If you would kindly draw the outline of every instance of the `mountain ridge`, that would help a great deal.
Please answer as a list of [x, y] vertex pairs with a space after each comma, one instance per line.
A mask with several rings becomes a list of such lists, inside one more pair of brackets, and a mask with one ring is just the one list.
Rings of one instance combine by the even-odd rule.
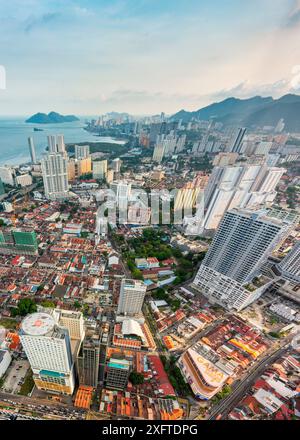
[[285, 128], [289, 131], [300, 131], [300, 96], [295, 94], [287, 94], [278, 99], [267, 97], [256, 96], [245, 99], [230, 97], [222, 101], [213, 103], [196, 111], [189, 112], [181, 110], [169, 118], [174, 121], [182, 119], [185, 122], [189, 122], [193, 117], [201, 120], [213, 120], [229, 125], [241, 125], [249, 127], [261, 127], [267, 125], [276, 126], [281, 118], [285, 123]]

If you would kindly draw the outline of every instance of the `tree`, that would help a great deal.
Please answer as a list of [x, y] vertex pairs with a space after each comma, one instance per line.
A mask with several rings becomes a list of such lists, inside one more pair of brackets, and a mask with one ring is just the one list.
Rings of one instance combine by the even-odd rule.
[[132, 272], [132, 274], [133, 278], [139, 280], [143, 280], [143, 276], [142, 272], [138, 269], [134, 269]]
[[41, 302], [41, 304], [43, 307], [50, 308], [55, 308], [55, 303], [51, 301], [45, 301]]
[[25, 298], [20, 300], [17, 308], [18, 312], [17, 314], [23, 316], [24, 316], [28, 314], [34, 313], [37, 311], [37, 307], [36, 304], [32, 299], [29, 298]]
[[135, 371], [132, 371], [129, 377], [130, 382], [134, 385], [139, 385], [144, 383], [144, 378], [143, 374], [139, 373]]
[[78, 309], [82, 307], [81, 306], [79, 302], [80, 301], [75, 300], [74, 303], [74, 307]]

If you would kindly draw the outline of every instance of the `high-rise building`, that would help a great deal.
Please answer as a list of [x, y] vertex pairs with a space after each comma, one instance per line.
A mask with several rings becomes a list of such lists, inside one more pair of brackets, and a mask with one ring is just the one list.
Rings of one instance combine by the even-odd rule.
[[265, 155], [269, 154], [269, 153], [271, 149], [273, 144], [272, 142], [262, 141], [256, 146], [255, 153], [257, 155]]
[[25, 231], [16, 229], [18, 230], [4, 230], [0, 231], [0, 253], [5, 254], [16, 254], [33, 255], [37, 254], [38, 248], [38, 242], [37, 237], [35, 231]]
[[28, 250], [28, 252], [36, 252], [38, 248], [38, 243], [36, 233], [35, 231], [30, 231], [14, 230], [12, 233], [13, 235], [16, 248], [21, 251], [24, 250], [24, 251]]
[[68, 329], [71, 340], [75, 340], [82, 341], [84, 338], [85, 334], [84, 321], [83, 316], [81, 312], [70, 311], [66, 310], [56, 309], [53, 312], [53, 316], [55, 320], [60, 326]]
[[56, 136], [52, 135], [48, 135], [47, 137], [48, 145], [48, 149], [49, 153], [56, 153], [57, 151], [56, 140]]
[[154, 145], [155, 141], [156, 143], [157, 137], [158, 135], [162, 134], [162, 123], [153, 123], [155, 124], [151, 124], [150, 129], [149, 140], [150, 138], [150, 145]]
[[106, 179], [107, 176], [108, 164], [107, 160], [103, 160], [101, 161], [93, 161], [92, 164], [93, 175], [93, 179]]
[[16, 176], [15, 180], [16, 184], [17, 185], [21, 185], [19, 186], [24, 187], [32, 185], [32, 178], [30, 174], [21, 174], [23, 175]]
[[219, 166], [223, 167], [225, 166], [234, 165], [239, 156], [238, 153], [226, 153], [222, 152], [224, 153], [220, 153], [214, 158], [213, 165], [215, 166]]
[[239, 310], [252, 302], [263, 293], [263, 289], [249, 288], [248, 284], [258, 275], [263, 264], [274, 249], [288, 233], [291, 227], [291, 223], [268, 217], [264, 211], [239, 210], [235, 209], [226, 213], [220, 224], [212, 243], [194, 280], [194, 285], [208, 298], [230, 308], [235, 308]]
[[56, 135], [58, 136], [52, 135], [48, 135], [50, 136], [47, 136], [48, 143], [48, 147], [49, 153], [62, 153], [66, 154], [65, 144], [63, 135]]
[[108, 388], [124, 390], [127, 386], [129, 376], [130, 372], [130, 362], [126, 359], [115, 358], [111, 357], [107, 364], [106, 385], [107, 389]]
[[283, 168], [269, 168], [264, 165], [246, 165], [225, 166], [221, 167], [219, 166], [214, 168], [205, 189], [205, 197], [204, 201], [205, 217], [203, 225], [205, 230], [215, 230], [218, 226], [225, 212], [230, 209], [239, 208], [251, 208], [257, 206], [264, 206], [272, 203], [276, 196], [276, 187], [285, 171]]
[[247, 129], [245, 128], [239, 128], [235, 130], [230, 141], [228, 151], [231, 152], [235, 152], [240, 153], [241, 151], [242, 143], [246, 133]]
[[14, 183], [15, 171], [13, 168], [6, 166], [0, 166], [0, 178], [4, 184], [11, 185], [9, 186], [14, 186]]
[[57, 151], [60, 153], [66, 153], [64, 138], [64, 136], [62, 135], [57, 135]]
[[191, 210], [196, 207], [198, 199], [199, 194], [204, 190], [208, 182], [209, 176], [204, 174], [199, 173], [193, 181], [189, 182], [179, 189], [175, 197], [174, 204], [174, 211], [180, 210], [184, 209]]
[[176, 145], [176, 152], [177, 154], [184, 150], [186, 142], [186, 136], [185, 134], [178, 137]]
[[120, 314], [132, 316], [140, 314], [142, 309], [143, 304], [146, 291], [146, 286], [142, 281], [126, 279], [122, 279], [119, 299], [117, 313]]
[[122, 162], [121, 159], [117, 158], [112, 161], [112, 168], [115, 173], [120, 173], [121, 169]]
[[127, 216], [127, 213], [129, 198], [131, 194], [131, 184], [126, 181], [117, 181], [112, 183], [111, 182], [110, 188], [115, 192], [117, 205], [120, 211], [124, 211], [123, 212], [122, 214]]
[[77, 168], [75, 164], [76, 164], [76, 160], [72, 159], [69, 159], [67, 163], [67, 167], [68, 181], [71, 182], [75, 180], [77, 176]]
[[165, 151], [165, 145], [163, 142], [160, 142], [156, 143], [153, 154], [153, 160], [154, 162], [161, 163], [163, 159]]
[[32, 164], [36, 164], [36, 155], [34, 141], [32, 137], [29, 137], [28, 140], [29, 150]]
[[285, 258], [279, 263], [278, 268], [283, 278], [289, 281], [300, 283], [300, 240], [298, 240], [296, 244], [293, 247]]
[[84, 175], [89, 174], [92, 172], [92, 164], [91, 157], [86, 157], [88, 158], [81, 159], [77, 161], [78, 165], [78, 173], [79, 177]]
[[21, 324], [20, 339], [23, 347], [32, 369], [34, 382], [38, 389], [54, 392], [62, 394], [72, 395], [75, 387], [74, 363], [73, 361], [69, 331], [65, 328], [58, 326], [51, 314], [41, 313], [34, 313], [26, 317]]
[[83, 385], [90, 386], [96, 388], [98, 384], [99, 369], [100, 361], [100, 336], [95, 330], [89, 329], [85, 332], [85, 337], [82, 343], [77, 359], [77, 364], [79, 383]]
[[210, 267], [222, 274], [229, 276], [233, 279], [241, 283], [249, 281], [257, 274], [257, 270], [261, 267], [263, 263], [290, 228], [290, 223], [285, 223], [267, 216], [265, 211], [238, 210], [236, 209], [227, 212], [222, 220], [211, 245], [203, 261], [203, 265]]
[[113, 182], [114, 178], [114, 171], [110, 169], [107, 171], [106, 182], [109, 184]]
[[90, 149], [89, 145], [75, 145], [75, 159], [85, 159], [89, 157], [90, 155]]
[[42, 167], [42, 171], [44, 186], [45, 196], [48, 198], [53, 200], [60, 199], [62, 200], [67, 198], [69, 194], [68, 177], [67, 159], [66, 155], [58, 153], [50, 153], [43, 157], [41, 163]]
[[5, 190], [4, 185], [0, 177], [0, 196], [4, 195], [5, 194]]

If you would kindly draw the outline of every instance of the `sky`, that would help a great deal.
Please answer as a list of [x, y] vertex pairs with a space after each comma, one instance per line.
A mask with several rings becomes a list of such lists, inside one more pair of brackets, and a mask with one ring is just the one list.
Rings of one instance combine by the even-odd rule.
[[[0, 0], [0, 115], [29, 115], [39, 111], [47, 113], [53, 110], [64, 114], [95, 115], [111, 111], [126, 112], [136, 115], [156, 114], [162, 112], [172, 114], [182, 109], [196, 110], [204, 106], [231, 96], [245, 98], [257, 95], [279, 97], [287, 93], [300, 93], [300, 0], [56, 0]], [[1, 88], [4, 70], [6, 74], [6, 89]]]

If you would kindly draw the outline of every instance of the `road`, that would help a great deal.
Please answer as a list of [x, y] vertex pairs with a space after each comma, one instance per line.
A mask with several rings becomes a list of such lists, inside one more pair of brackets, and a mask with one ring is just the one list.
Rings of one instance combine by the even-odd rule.
[[131, 279], [132, 277], [131, 273], [127, 266], [126, 262], [124, 262], [123, 258], [122, 253], [119, 248], [119, 247], [116, 243], [113, 237], [113, 233], [112, 235], [109, 231], [108, 236], [108, 237], [112, 245], [112, 247], [119, 255], [119, 261], [122, 267], [122, 269], [124, 273], [126, 276], [126, 278]]
[[248, 374], [246, 378], [237, 382], [233, 386], [233, 391], [227, 398], [223, 399], [220, 403], [213, 407], [208, 419], [211, 420], [215, 419], [217, 416], [221, 414], [223, 420], [231, 411], [241, 400], [246, 394], [256, 380], [265, 370], [265, 369], [277, 359], [281, 357], [288, 349], [290, 344], [289, 343], [284, 346], [278, 349], [270, 355], [265, 356], [259, 363], [255, 364]]
[[29, 416], [29, 417], [49, 419], [84, 419], [86, 416], [86, 411], [61, 403], [54, 402], [50, 400], [9, 394], [0, 392], [0, 411], [5, 411], [6, 407], [10, 413]]

